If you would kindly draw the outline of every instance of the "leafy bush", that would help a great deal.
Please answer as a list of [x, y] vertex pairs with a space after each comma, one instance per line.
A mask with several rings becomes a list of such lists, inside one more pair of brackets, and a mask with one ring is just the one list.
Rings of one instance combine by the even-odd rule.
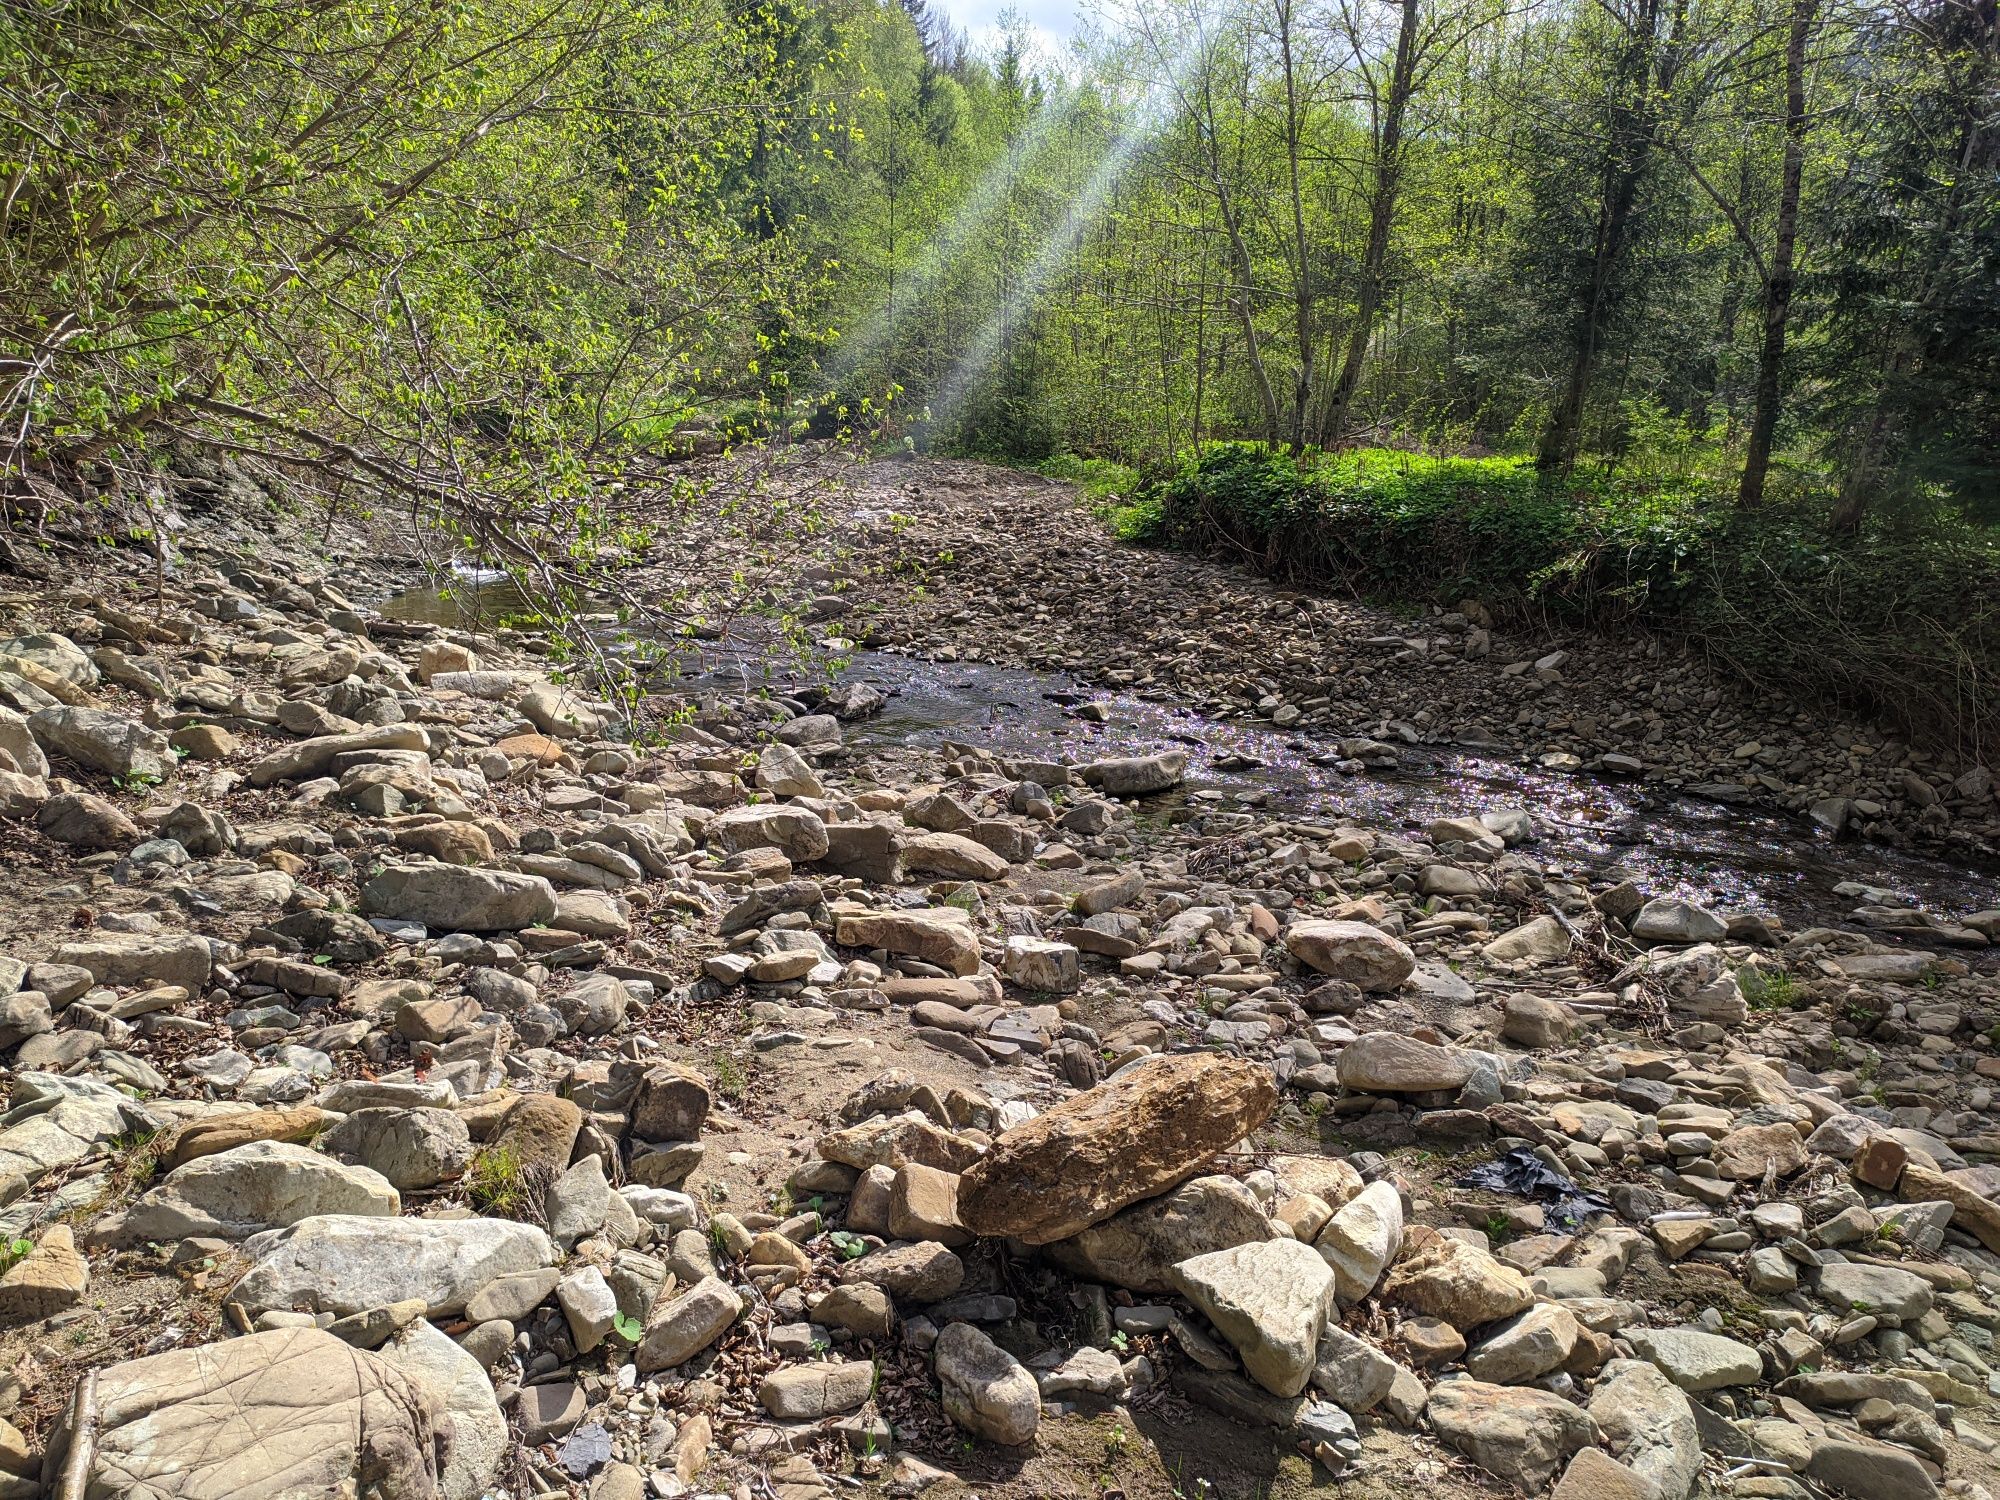
[[1248, 442], [1191, 451], [1147, 475], [1128, 512], [1145, 520], [1129, 534], [1158, 544], [1238, 556], [1276, 577], [1343, 587], [1356, 595], [1451, 604], [1470, 595], [1502, 615], [1541, 615], [1580, 624], [1633, 623], [1680, 634], [1748, 681], [1790, 695], [1815, 694], [1885, 715], [1913, 737], [1978, 757], [2000, 749], [2000, 545], [1974, 528], [1939, 525], [1920, 534], [1831, 539], [1812, 513], [1778, 507], [1741, 511], [1727, 492], [1694, 475], [1551, 479], [1520, 459], [1435, 458], [1383, 449], [1299, 456]]

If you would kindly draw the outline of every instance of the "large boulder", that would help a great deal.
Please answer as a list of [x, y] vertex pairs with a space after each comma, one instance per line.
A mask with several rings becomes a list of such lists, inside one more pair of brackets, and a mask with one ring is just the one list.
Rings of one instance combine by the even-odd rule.
[[805, 808], [776, 804], [758, 804], [728, 809], [709, 821], [705, 840], [712, 847], [729, 854], [769, 848], [778, 850], [795, 863], [806, 863], [818, 860], [830, 851], [826, 826], [818, 815]]
[[1110, 796], [1134, 796], [1158, 793], [1179, 785], [1185, 777], [1188, 761], [1187, 751], [1171, 750], [1145, 756], [1107, 759], [1090, 763], [1081, 768], [1081, 777], [1086, 784]]
[[1319, 974], [1352, 983], [1365, 992], [1394, 990], [1416, 970], [1415, 954], [1405, 943], [1363, 922], [1312, 919], [1293, 923], [1283, 934], [1287, 949], [1302, 963]]
[[1071, 1237], [1048, 1245], [1045, 1252], [1056, 1264], [1078, 1276], [1141, 1293], [1161, 1293], [1176, 1290], [1171, 1271], [1180, 1261], [1254, 1241], [1269, 1240], [1276, 1233], [1253, 1194], [1232, 1176], [1210, 1176], [1195, 1179], [1162, 1196], [1137, 1203]]
[[291, 1227], [254, 1236], [244, 1246], [253, 1262], [229, 1295], [253, 1317], [267, 1310], [305, 1307], [343, 1315], [408, 1300], [421, 1300], [431, 1318], [459, 1313], [474, 1292], [501, 1276], [554, 1265], [557, 1252], [546, 1233], [534, 1226], [498, 1219], [438, 1220], [335, 1215], [304, 1219]]
[[112, 1365], [96, 1373], [97, 1423], [84, 1489], [97, 1500], [437, 1500], [442, 1464], [442, 1406], [434, 1393], [384, 1360], [316, 1329], [287, 1329], [256, 1334]]
[[1262, 1124], [1276, 1104], [1276, 1087], [1267, 1067], [1209, 1053], [1151, 1058], [1003, 1133], [960, 1180], [959, 1209], [962, 1224], [974, 1234], [1017, 1237], [1031, 1244], [1044, 1244], [1077, 1234], [1131, 1204], [1166, 1191], [1195, 1174], [1206, 1161]]
[[442, 931], [514, 931], [555, 920], [558, 897], [546, 878], [514, 872], [440, 864], [404, 866], [385, 870], [363, 885], [360, 904], [365, 913], [415, 922]]
[[92, 1229], [93, 1242], [124, 1247], [148, 1242], [165, 1243], [198, 1236], [241, 1239], [321, 1214], [393, 1217], [400, 1211], [400, 1194], [382, 1175], [364, 1166], [346, 1166], [306, 1146], [264, 1139], [196, 1159], [180, 1167], [127, 1208]]

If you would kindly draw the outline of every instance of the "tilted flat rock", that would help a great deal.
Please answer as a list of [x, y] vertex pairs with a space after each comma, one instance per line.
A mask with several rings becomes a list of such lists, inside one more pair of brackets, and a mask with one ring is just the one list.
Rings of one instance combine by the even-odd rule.
[[362, 1493], [383, 1500], [435, 1500], [439, 1495], [443, 1409], [436, 1395], [384, 1360], [316, 1329], [290, 1329], [260, 1333], [112, 1365], [97, 1375], [99, 1423], [87, 1481], [88, 1494], [108, 1500], [349, 1500]]
[[320, 775], [329, 770], [338, 756], [357, 751], [398, 750], [429, 752], [430, 736], [419, 726], [402, 723], [367, 727], [356, 732], [323, 736], [278, 749], [250, 768], [246, 778], [252, 787], [268, 786], [277, 782]]
[[305, 1219], [291, 1227], [252, 1237], [244, 1248], [254, 1261], [229, 1295], [253, 1316], [269, 1309], [302, 1306], [343, 1315], [410, 1299], [421, 1299], [433, 1319], [461, 1311], [471, 1294], [501, 1275], [540, 1269], [555, 1263], [555, 1250], [547, 1235], [537, 1227], [498, 1219], [433, 1220], [332, 1215]]
[[960, 1221], [975, 1234], [1015, 1236], [1036, 1245], [1074, 1235], [1133, 1203], [1167, 1190], [1194, 1174], [1203, 1163], [1262, 1124], [1276, 1104], [1276, 1089], [1268, 1068], [1206, 1053], [1149, 1059], [1007, 1131], [963, 1174], [959, 1189]]

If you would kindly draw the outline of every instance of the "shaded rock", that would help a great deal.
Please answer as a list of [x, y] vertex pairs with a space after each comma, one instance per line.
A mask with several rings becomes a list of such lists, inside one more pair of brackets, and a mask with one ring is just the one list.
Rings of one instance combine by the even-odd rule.
[[1453, 1049], [1436, 1046], [1392, 1032], [1372, 1032], [1363, 1035], [1342, 1050], [1335, 1066], [1339, 1081], [1345, 1088], [1378, 1093], [1454, 1091], [1464, 1086], [1473, 1069], [1469, 1059]]
[[1076, 1275], [1147, 1294], [1174, 1291], [1173, 1267], [1183, 1260], [1273, 1237], [1274, 1231], [1256, 1199], [1235, 1177], [1213, 1176], [1193, 1179], [1172, 1192], [1135, 1204], [1071, 1237], [1047, 1244], [1046, 1257]]

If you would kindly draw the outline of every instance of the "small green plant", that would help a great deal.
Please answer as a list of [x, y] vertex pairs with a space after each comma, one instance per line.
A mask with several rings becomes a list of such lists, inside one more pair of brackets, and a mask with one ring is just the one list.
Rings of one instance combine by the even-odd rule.
[[465, 1176], [467, 1194], [474, 1206], [482, 1211], [504, 1216], [515, 1215], [527, 1206], [527, 1195], [522, 1166], [516, 1153], [509, 1147], [492, 1147], [481, 1151], [474, 1158]]
[[0, 1269], [10, 1268], [28, 1256], [35, 1249], [33, 1240], [22, 1237], [9, 1240], [0, 1250]]
[[845, 1230], [837, 1230], [829, 1234], [829, 1240], [835, 1252], [841, 1259], [849, 1261], [856, 1260], [867, 1253], [868, 1247], [865, 1241], [859, 1236]]
[[1776, 1011], [1796, 1009], [1806, 1002], [1800, 987], [1792, 975], [1783, 971], [1766, 971], [1750, 965], [1738, 971], [1739, 985], [1750, 1008], [1759, 1011]]
[[732, 1055], [718, 1050], [710, 1059], [715, 1091], [735, 1102], [741, 1102], [748, 1094], [748, 1079], [740, 1063]]
[[643, 1326], [637, 1318], [621, 1312], [614, 1317], [612, 1326], [616, 1335], [627, 1343], [635, 1345], [639, 1343], [643, 1334]]

